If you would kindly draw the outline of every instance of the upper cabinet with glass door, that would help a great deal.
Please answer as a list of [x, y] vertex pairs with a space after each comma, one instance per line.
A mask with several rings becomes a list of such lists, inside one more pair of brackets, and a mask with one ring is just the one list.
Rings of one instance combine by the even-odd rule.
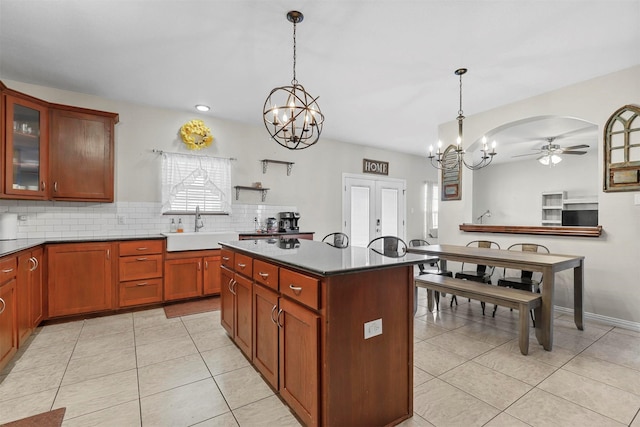
[[48, 132], [48, 107], [35, 99], [7, 94], [4, 98], [5, 114], [5, 128], [4, 189], [4, 193], [14, 198], [35, 199], [46, 199], [46, 192]]

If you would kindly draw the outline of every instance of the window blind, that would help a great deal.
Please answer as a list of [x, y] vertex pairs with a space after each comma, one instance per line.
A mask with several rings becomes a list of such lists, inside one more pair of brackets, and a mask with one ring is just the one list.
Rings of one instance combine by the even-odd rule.
[[176, 153], [162, 153], [162, 212], [166, 214], [173, 214], [195, 212], [198, 205], [201, 213], [222, 214], [231, 214], [231, 192], [230, 159], [205, 156], [188, 155]]

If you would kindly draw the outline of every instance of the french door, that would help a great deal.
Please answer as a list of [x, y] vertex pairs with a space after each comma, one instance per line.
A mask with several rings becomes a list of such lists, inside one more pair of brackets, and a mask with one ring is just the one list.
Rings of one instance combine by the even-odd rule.
[[351, 245], [365, 247], [373, 238], [386, 235], [392, 235], [405, 239], [405, 199], [406, 181], [397, 179], [372, 178], [356, 175], [345, 175], [343, 177], [343, 231], [349, 236]]

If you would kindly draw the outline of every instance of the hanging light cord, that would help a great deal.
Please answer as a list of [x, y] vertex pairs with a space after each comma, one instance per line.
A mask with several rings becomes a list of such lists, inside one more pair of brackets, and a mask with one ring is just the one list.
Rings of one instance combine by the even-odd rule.
[[292, 84], [293, 86], [297, 85], [296, 72], [296, 27], [297, 23], [294, 19], [293, 26], [293, 77]]
[[459, 116], [463, 116], [462, 101], [462, 74], [463, 73], [459, 74], [459, 109], [458, 114]]

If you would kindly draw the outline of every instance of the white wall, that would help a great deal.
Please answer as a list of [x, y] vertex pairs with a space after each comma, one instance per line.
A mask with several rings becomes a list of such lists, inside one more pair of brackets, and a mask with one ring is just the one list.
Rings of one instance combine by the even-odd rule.
[[[602, 188], [603, 165], [602, 140], [599, 136], [598, 169], [591, 178], [598, 180], [599, 221], [603, 228], [603, 235], [599, 238], [584, 238], [557, 236], [534, 236], [501, 234], [467, 233], [459, 231], [459, 224], [472, 221], [473, 175], [467, 170], [463, 171], [462, 200], [443, 202], [440, 209], [440, 240], [455, 244], [464, 244], [468, 241], [479, 238], [496, 240], [504, 247], [519, 241], [539, 242], [546, 245], [555, 253], [585, 255], [585, 311], [594, 315], [640, 323], [640, 266], [638, 255], [640, 251], [640, 206], [634, 204], [634, 197], [638, 192], [623, 192], [603, 193]], [[591, 80], [468, 117], [465, 121], [465, 136], [467, 141], [472, 141], [482, 136], [484, 132], [511, 121], [533, 116], [552, 115], [576, 117], [598, 124], [600, 136], [603, 127], [610, 115], [621, 106], [640, 103], [640, 65]], [[556, 305], [569, 308], [573, 307], [571, 276], [567, 271], [558, 275], [555, 297]], [[440, 125], [439, 130], [440, 139], [444, 141], [454, 141], [457, 132], [454, 121]], [[563, 188], [563, 182], [558, 182], [558, 188]]]
[[[200, 151], [205, 155], [238, 158], [232, 165], [232, 185], [250, 185], [258, 180], [269, 189], [266, 205], [295, 206], [301, 214], [300, 230], [316, 232], [316, 239], [321, 239], [324, 235], [341, 229], [342, 173], [362, 173], [362, 158], [389, 161], [389, 177], [407, 180], [407, 239], [423, 237], [423, 183], [428, 180], [437, 180], [437, 173], [427, 165], [426, 158], [373, 148], [322, 138], [316, 145], [301, 151], [289, 151], [268, 138], [268, 134], [264, 126], [251, 126], [196, 113], [161, 109], [7, 80], [2, 80], [7, 87], [51, 102], [119, 113], [120, 121], [115, 127], [116, 155], [116, 203], [131, 202], [160, 202], [160, 156], [152, 153], [152, 149], [176, 152], [191, 152], [184, 147], [178, 135], [179, 128], [190, 119], [201, 118], [211, 128], [215, 139], [211, 147]], [[287, 177], [285, 165], [269, 164], [267, 173], [263, 174], [260, 160], [265, 158], [294, 162], [292, 173]], [[242, 192], [237, 203], [261, 205], [260, 192]], [[327, 117], [326, 131], [337, 118]], [[255, 114], [261, 114], [259, 104]], [[31, 202], [19, 202], [24, 206]], [[58, 207], [64, 202], [56, 202]]]
[[473, 172], [473, 209], [472, 218], [474, 223], [478, 223], [477, 218], [488, 209], [491, 213], [491, 217], [483, 217], [483, 224], [512, 225], [541, 225], [541, 196], [542, 192], [567, 191], [567, 197], [574, 198], [598, 195], [601, 179], [598, 173], [598, 151], [590, 151], [583, 155], [565, 155], [559, 164], [552, 166], [545, 166], [536, 161], [536, 156], [529, 157], [524, 160], [493, 164], [487, 167]]

